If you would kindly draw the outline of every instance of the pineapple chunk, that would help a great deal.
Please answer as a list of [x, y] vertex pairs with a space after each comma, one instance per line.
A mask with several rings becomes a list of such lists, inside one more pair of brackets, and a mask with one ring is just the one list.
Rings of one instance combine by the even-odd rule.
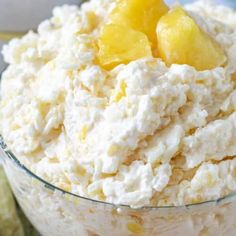
[[99, 49], [98, 56], [99, 61], [102, 67], [109, 70], [116, 66], [120, 64], [126, 64], [134, 60], [146, 57], [151, 57], [152, 55], [150, 44], [146, 35], [141, 32], [136, 31], [128, 27], [110, 24], [106, 24], [108, 25], [103, 26], [98, 42]]
[[120, 0], [110, 16], [110, 19], [113, 24], [128, 26], [138, 31], [145, 33], [154, 47], [156, 46], [157, 39], [156, 38], [156, 27], [157, 23], [161, 16], [165, 15], [168, 11], [168, 7], [163, 0]]
[[215, 68], [224, 64], [226, 60], [225, 54], [218, 44], [205, 32], [199, 28], [199, 27], [195, 22], [182, 8], [179, 7], [172, 10], [167, 14], [160, 19], [157, 25], [157, 36], [159, 53], [161, 57], [168, 65], [174, 64], [186, 64], [190, 65], [194, 67], [198, 70], [206, 70]]

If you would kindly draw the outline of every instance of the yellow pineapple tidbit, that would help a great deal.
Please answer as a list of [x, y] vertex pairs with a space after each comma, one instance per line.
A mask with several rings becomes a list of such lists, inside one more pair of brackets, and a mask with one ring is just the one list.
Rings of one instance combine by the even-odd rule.
[[156, 27], [157, 23], [161, 16], [165, 15], [169, 10], [167, 6], [163, 0], [120, 0], [110, 16], [110, 19], [113, 24], [128, 26], [138, 31], [145, 33], [154, 47], [156, 46]]
[[119, 85], [119, 86], [118, 90], [115, 90], [113, 95], [112, 98], [112, 102], [118, 102], [124, 97], [126, 97], [126, 92], [127, 84], [125, 83], [126, 82], [122, 80]]
[[142, 226], [136, 223], [128, 223], [127, 226], [128, 230], [133, 233], [138, 234], [142, 234], [144, 230]]
[[167, 14], [160, 19], [157, 25], [157, 36], [159, 53], [162, 58], [168, 65], [175, 64], [186, 64], [190, 65], [194, 67], [198, 70], [206, 70], [215, 68], [224, 64], [226, 60], [225, 54], [218, 44], [205, 32], [201, 30], [194, 20], [180, 7], [179, 7], [172, 10]]
[[81, 141], [85, 141], [87, 135], [88, 129], [89, 128], [85, 125], [83, 125], [80, 131], [79, 136], [79, 140]]
[[98, 57], [100, 65], [106, 69], [111, 69], [120, 64], [126, 64], [134, 60], [146, 57], [151, 57], [152, 55], [151, 48], [150, 44], [146, 35], [141, 32], [136, 31], [129, 27], [111, 24], [107, 24], [102, 27], [98, 43], [99, 48]]

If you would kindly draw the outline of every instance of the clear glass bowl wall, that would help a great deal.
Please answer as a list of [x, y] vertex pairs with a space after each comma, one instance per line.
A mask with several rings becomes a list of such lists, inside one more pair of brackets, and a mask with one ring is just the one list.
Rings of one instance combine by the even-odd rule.
[[[127, 206], [118, 206], [81, 197], [66, 192], [53, 186], [35, 175], [22, 165], [7, 147], [1, 138], [0, 157], [13, 191], [18, 202], [29, 219], [42, 236], [137, 236], [212, 236], [236, 236], [236, 194], [232, 194], [224, 198], [195, 205], [176, 207], [153, 207], [138, 209], [133, 209]], [[236, 4], [236, 1], [224, 1], [228, 4]]]
[[1, 142], [3, 148], [0, 149], [0, 157], [12, 188], [17, 200], [28, 218], [42, 236], [135, 236], [210, 236], [236, 236], [236, 223], [235, 219], [236, 211], [236, 195], [233, 194], [224, 198], [199, 204], [177, 207], [149, 207], [138, 209], [133, 209], [127, 206], [118, 206], [111, 204], [88, 199], [68, 193], [53, 186], [36, 176], [23, 166], [11, 152], [7, 150], [3, 142]]

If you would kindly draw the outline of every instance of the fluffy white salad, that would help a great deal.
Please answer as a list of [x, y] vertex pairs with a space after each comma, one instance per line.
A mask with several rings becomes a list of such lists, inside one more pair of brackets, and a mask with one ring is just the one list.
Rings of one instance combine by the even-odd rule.
[[0, 131], [8, 146], [22, 163], [37, 175], [54, 185], [72, 193], [98, 200], [118, 204], [125, 204], [137, 207], [151, 205], [160, 206], [189, 204], [219, 198], [236, 190], [236, 41], [236, 12], [227, 8], [200, 1], [185, 7], [188, 12], [204, 30], [208, 32], [219, 44], [227, 56], [227, 63], [221, 67], [200, 71], [188, 65], [175, 64], [168, 66], [159, 58], [150, 57], [144, 58], [120, 65], [111, 70], [106, 70], [100, 66], [96, 59], [97, 49], [95, 43], [99, 35], [99, 29], [116, 4], [116, 0], [92, 0], [79, 7], [66, 5], [54, 9], [52, 18], [41, 23], [37, 33], [30, 32], [22, 38], [13, 40], [3, 48], [4, 59], [9, 65], [3, 74], [1, 84]]

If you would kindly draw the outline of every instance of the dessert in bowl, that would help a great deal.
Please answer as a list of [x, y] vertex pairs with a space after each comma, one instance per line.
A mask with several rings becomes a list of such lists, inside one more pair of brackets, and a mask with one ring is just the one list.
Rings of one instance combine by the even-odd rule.
[[164, 235], [236, 235], [236, 226], [234, 220], [236, 204], [235, 198], [236, 184], [236, 92], [235, 88], [236, 56], [236, 13], [229, 8], [200, 1], [184, 7], [176, 6], [170, 9], [162, 0], [141, 1], [135, 0], [90, 0], [79, 7], [67, 6], [55, 8], [52, 18], [41, 23], [37, 33], [30, 32], [22, 38], [11, 41], [3, 50], [4, 59], [9, 65], [2, 75], [1, 88], [0, 130], [4, 140], [2, 153], [4, 166], [16, 197], [28, 217], [42, 235]]

